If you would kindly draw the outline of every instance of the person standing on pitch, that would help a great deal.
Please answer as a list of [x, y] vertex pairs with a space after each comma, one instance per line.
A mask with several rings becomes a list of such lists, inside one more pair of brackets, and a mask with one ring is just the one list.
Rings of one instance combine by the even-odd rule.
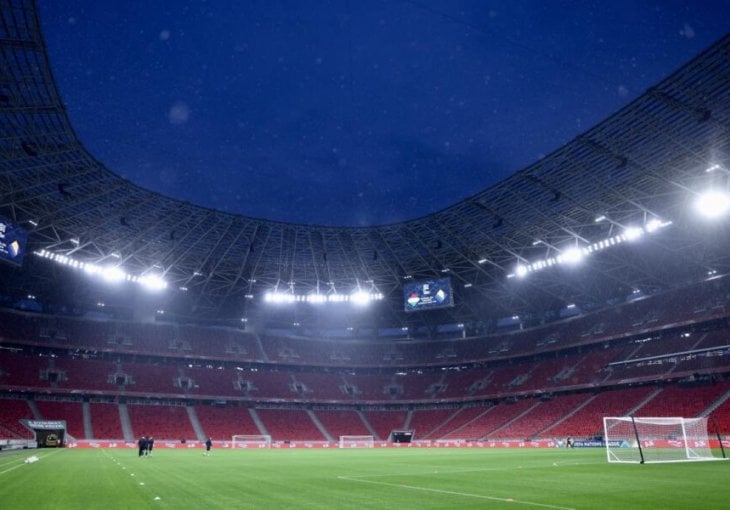
[[206, 452], [204, 454], [205, 456], [209, 456], [212, 445], [212, 441], [210, 437], [205, 441]]
[[138, 441], [139, 455], [139, 457], [143, 457], [145, 453], [147, 448], [147, 444], [146, 439], [143, 435]]

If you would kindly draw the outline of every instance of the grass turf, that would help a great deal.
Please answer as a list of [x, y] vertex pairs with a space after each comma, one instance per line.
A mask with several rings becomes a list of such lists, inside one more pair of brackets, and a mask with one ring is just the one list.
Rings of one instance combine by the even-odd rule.
[[[147, 509], [380, 509], [468, 509], [475, 508], [535, 510], [546, 509], [722, 509], [730, 507], [730, 462], [704, 462], [647, 465], [607, 464], [603, 449], [491, 449], [239, 450], [235, 451], [216, 449], [206, 458], [201, 450], [157, 449], [152, 457], [141, 460], [134, 449], [49, 449], [0, 455], [0, 506], [9, 509]], [[27, 465], [23, 460], [35, 453], [41, 460]]]

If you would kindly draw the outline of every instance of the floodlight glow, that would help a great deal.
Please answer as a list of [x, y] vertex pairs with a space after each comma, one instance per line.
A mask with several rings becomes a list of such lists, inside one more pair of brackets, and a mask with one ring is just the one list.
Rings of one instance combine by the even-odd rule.
[[139, 278], [138, 282], [144, 287], [149, 290], [154, 291], [162, 290], [166, 288], [168, 284], [160, 276], [154, 275], [146, 275]]
[[632, 241], [637, 239], [641, 237], [644, 233], [644, 229], [640, 227], [629, 227], [623, 231], [623, 235], [624, 239], [628, 241]]
[[569, 264], [576, 264], [580, 262], [584, 258], [584, 254], [582, 250], [576, 247], [565, 250], [562, 254], [562, 261]]
[[649, 221], [645, 224], [645, 229], [647, 233], [651, 233], [657, 230], [662, 227], [662, 222], [656, 218]]
[[264, 295], [264, 301], [267, 302], [279, 304], [280, 303], [290, 303], [295, 301], [296, 297], [292, 294], [277, 292], [269, 292]]
[[308, 302], [316, 304], [325, 303], [327, 300], [327, 296], [322, 294], [316, 293], [307, 296], [307, 302]]
[[520, 264], [515, 269], [515, 274], [516, 276], [521, 278], [527, 275], [529, 269], [525, 266]]
[[707, 191], [699, 196], [695, 202], [695, 209], [703, 216], [710, 219], [720, 218], [730, 210], [730, 198], [727, 193], [716, 191]]
[[365, 305], [369, 304], [370, 300], [370, 295], [363, 291], [356, 291], [350, 295], [350, 301], [357, 305]]
[[108, 282], [113, 283], [119, 282], [125, 279], [127, 275], [124, 271], [117, 267], [110, 266], [105, 268], [101, 269], [101, 275], [104, 280]]

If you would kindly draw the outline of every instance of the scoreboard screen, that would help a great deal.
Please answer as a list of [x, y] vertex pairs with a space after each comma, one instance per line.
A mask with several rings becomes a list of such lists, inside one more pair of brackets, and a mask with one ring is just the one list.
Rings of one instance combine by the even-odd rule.
[[0, 260], [17, 265], [22, 265], [23, 258], [26, 248], [28, 233], [27, 231], [2, 217], [0, 217]]
[[406, 312], [411, 312], [453, 306], [453, 297], [450, 277], [411, 283], [404, 285], [404, 307]]

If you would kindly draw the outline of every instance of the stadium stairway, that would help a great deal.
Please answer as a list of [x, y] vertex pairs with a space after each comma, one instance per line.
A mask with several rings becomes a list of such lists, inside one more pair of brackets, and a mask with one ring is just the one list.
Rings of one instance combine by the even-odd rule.
[[258, 348], [258, 358], [265, 362], [269, 362], [270, 360], [263, 346], [260, 336], [256, 333], [254, 331], [253, 335], [255, 339], [257, 348]]
[[42, 420], [43, 418], [34, 400], [30, 399], [27, 402], [33, 414], [34, 419], [38, 420]]
[[597, 398], [597, 395], [591, 395], [588, 399], [584, 401], [567, 413], [557, 420], [550, 424], [544, 427], [533, 435], [534, 438], [538, 438], [542, 436], [546, 431], [551, 429], [557, 426], [574, 415], [588, 405]]
[[270, 435], [266, 427], [254, 408], [249, 408], [249, 412], [253, 421], [262, 435]]
[[502, 431], [509, 428], [512, 424], [518, 421], [533, 410], [535, 407], [539, 406], [541, 402], [538, 400], [533, 404], [528, 407], [523, 411], [515, 416], [511, 419], [504, 423], [499, 427], [493, 430], [483, 437], [488, 437], [494, 434], [497, 434]]
[[404, 430], [410, 430], [413, 417], [413, 410], [409, 408], [406, 418], [405, 422], [403, 426]]
[[207, 437], [201, 425], [196, 413], [194, 406], [186, 406], [186, 410], [193, 429], [199, 441], [205, 441]]
[[128, 410], [127, 405], [123, 403], [118, 404], [120, 420], [125, 441], [135, 441], [135, 437], [134, 432], [132, 428], [131, 421]]
[[657, 388], [644, 399], [631, 409], [626, 412], [626, 416], [633, 416], [636, 412], [638, 410], [642, 408], [646, 405], [658, 395], [662, 392], [663, 388]]
[[725, 402], [730, 396], [730, 390], [726, 392], [718, 398], [711, 404], [702, 412], [702, 416], [708, 416]]
[[334, 441], [334, 439], [326, 428], [312, 410], [308, 410], [306, 411], [310, 418], [323, 436], [329, 441]]
[[90, 409], [90, 405], [88, 401], [83, 401], [82, 405], [83, 425], [85, 438], [91, 439], [94, 438]]
[[373, 428], [367, 419], [362, 412], [363, 411], [358, 410], [356, 412], [358, 416], [365, 426], [371, 435], [377, 440], [384, 440], [379, 435]]

